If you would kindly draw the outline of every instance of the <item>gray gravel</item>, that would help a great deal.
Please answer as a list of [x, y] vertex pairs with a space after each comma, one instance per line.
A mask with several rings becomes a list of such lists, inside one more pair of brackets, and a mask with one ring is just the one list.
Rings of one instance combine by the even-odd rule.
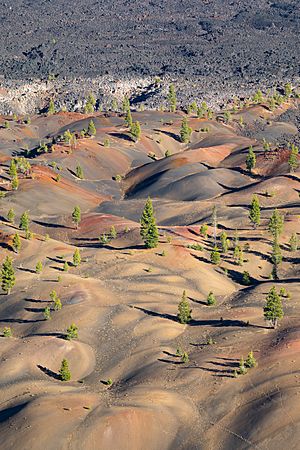
[[[4, 108], [4, 99], [0, 98], [0, 109], [24, 109], [30, 110], [43, 106], [49, 96], [53, 96], [75, 109], [80, 107], [83, 97], [92, 89], [101, 103], [108, 104], [114, 96], [118, 99], [126, 92], [135, 97], [141, 95], [140, 100], [146, 100], [147, 107], [155, 107], [163, 101], [169, 81], [174, 81], [177, 87], [179, 100], [184, 104], [193, 99], [205, 99], [213, 104], [235, 94], [252, 92], [259, 86], [270, 87], [285, 81], [297, 82], [299, 75], [299, 35], [300, 15], [299, 2], [295, 0], [269, 1], [265, 0], [237, 1], [212, 0], [208, 1], [187, 0], [183, 2], [176, 0], [130, 0], [100, 1], [90, 0], [53, 0], [49, 1], [15, 0], [11, 2], [0, 1], [0, 72], [2, 87], [18, 87]], [[163, 89], [152, 88], [151, 83], [157, 75], [164, 80]], [[49, 75], [54, 75], [56, 82], [46, 85], [40, 82], [47, 80]], [[24, 81], [30, 81], [30, 91], [24, 94]]]

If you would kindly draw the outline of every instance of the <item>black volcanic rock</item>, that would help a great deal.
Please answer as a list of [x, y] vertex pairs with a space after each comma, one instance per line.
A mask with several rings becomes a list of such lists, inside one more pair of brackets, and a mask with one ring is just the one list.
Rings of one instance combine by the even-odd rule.
[[154, 1], [110, 1], [78, 0], [28, 1], [16, 0], [12, 2], [0, 2], [0, 22], [1, 26], [0, 43], [0, 71], [3, 75], [16, 79], [33, 78], [47, 78], [50, 73], [61, 76], [76, 76], [91, 77], [108, 74], [121, 76], [126, 73], [155, 76], [169, 74], [177, 76], [211, 75], [236, 80], [247, 77], [252, 80], [270, 73], [280, 77], [294, 78], [299, 75], [299, 34], [300, 16], [298, 1], [271, 2], [263, 0], [225, 2], [221, 0], [183, 2], [176, 0]]

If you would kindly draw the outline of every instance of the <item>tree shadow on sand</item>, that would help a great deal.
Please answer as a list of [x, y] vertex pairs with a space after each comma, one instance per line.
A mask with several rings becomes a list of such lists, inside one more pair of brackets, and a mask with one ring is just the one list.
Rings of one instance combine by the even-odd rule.
[[59, 374], [45, 367], [38, 364], [37, 367], [44, 373], [50, 377], [55, 379], [56, 380], [61, 380], [61, 378]]
[[35, 270], [21, 267], [18, 267], [18, 270], [30, 273], [36, 273], [36, 272]]
[[217, 377], [226, 378], [234, 378], [234, 376], [231, 370], [209, 368], [201, 366], [196, 366], [192, 367], [186, 367], [183, 369], [190, 369], [188, 368], [199, 369], [208, 372], [212, 373], [213, 374]]
[[60, 224], [56, 224], [47, 222], [45, 222], [37, 220], [32, 220], [32, 222], [38, 225], [50, 228], [56, 228], [71, 229], [75, 229], [75, 228], [65, 225]]
[[179, 135], [178, 135], [175, 133], [169, 131], [158, 129], [154, 129], [155, 132], [159, 132], [166, 135], [167, 136], [172, 138], [178, 142], [182, 143], [180, 139]]
[[197, 300], [191, 297], [188, 297], [188, 298], [191, 302], [205, 306], [208, 306], [207, 302], [199, 300]]
[[48, 332], [43, 333], [32, 333], [25, 336], [26, 338], [35, 337], [55, 337], [61, 339], [66, 339], [66, 334], [62, 332]]
[[[65, 271], [63, 267], [53, 266], [49, 266], [49, 268], [51, 268], [60, 272], [64, 272]], [[70, 266], [70, 263], [69, 264]]]
[[24, 402], [24, 403], [9, 407], [0, 411], [0, 423], [6, 422], [8, 420], [24, 409], [28, 404], [28, 402]]
[[184, 364], [184, 362], [180, 360], [178, 361], [169, 360], [162, 358], [158, 358], [157, 360], [161, 362], [163, 362], [169, 364], [176, 365], [180, 365]]
[[26, 298], [23, 300], [27, 302], [38, 303], [46, 303], [46, 304], [50, 302], [47, 300], [42, 300], [36, 299]]
[[64, 263], [65, 259], [61, 259], [56, 257], [56, 258], [51, 257], [47, 256], [46, 258], [51, 261], [57, 263]]
[[[258, 328], [256, 327], [262, 328], [256, 325], [251, 325], [246, 322], [242, 320], [226, 319], [221, 318], [219, 319], [203, 320], [199, 320], [193, 319], [186, 325], [191, 326], [200, 326], [225, 327], [253, 327]], [[150, 316], [154, 317], [158, 317], [166, 319], [171, 320], [178, 323], [179, 322], [177, 316], [166, 313], [165, 314], [156, 312], [148, 309], [137, 306], [130, 306], [133, 308], [141, 311]]]
[[4, 242], [1, 242], [0, 244], [0, 248], [4, 248], [3, 249], [11, 251], [11, 246]]
[[129, 245], [130, 246], [120, 247], [115, 247], [109, 244], [103, 244], [99, 242], [99, 240], [92, 242], [75, 243], [78, 248], [94, 248], [99, 249], [101, 248], [114, 251], [139, 250], [146, 250], [146, 249], [145, 245], [141, 244]]
[[0, 322], [5, 323], [17, 323], [22, 324], [31, 323], [35, 323], [44, 321], [46, 319], [33, 319], [31, 320], [27, 319], [9, 318], [7, 319], [0, 319]]
[[44, 308], [35, 308], [25, 307], [25, 309], [24, 307], [25, 311], [36, 313], [42, 313], [44, 312]]
[[227, 269], [227, 271], [228, 277], [236, 283], [237, 283], [245, 287], [245, 288], [249, 287], [253, 287], [259, 284], [259, 280], [256, 279], [250, 276], [250, 280], [251, 286], [246, 286], [245, 282], [243, 282], [243, 273], [240, 272], [233, 269]]
[[131, 142], [133, 142], [132, 138], [127, 134], [125, 133], [115, 132], [111, 132], [107, 134], [111, 135], [110, 136], [120, 139], [125, 140]]

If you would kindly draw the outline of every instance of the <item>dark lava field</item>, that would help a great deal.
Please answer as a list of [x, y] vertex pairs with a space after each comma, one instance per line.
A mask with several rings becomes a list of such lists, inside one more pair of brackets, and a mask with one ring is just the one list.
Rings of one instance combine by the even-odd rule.
[[219, 86], [230, 88], [261, 85], [270, 86], [278, 81], [296, 80], [299, 75], [299, 34], [300, 14], [299, 1], [273, 1], [261, 0], [243, 1], [206, 0], [202, 1], [190, 0], [183, 2], [179, 0], [117, 0], [113, 1], [79, 0], [16, 0], [12, 2], [0, 0], [0, 75], [6, 79], [24, 80], [29, 79], [45, 79], [54, 74], [57, 78], [111, 76], [117, 79], [152, 76], [170, 77], [176, 81], [195, 83], [194, 90], [208, 91]]

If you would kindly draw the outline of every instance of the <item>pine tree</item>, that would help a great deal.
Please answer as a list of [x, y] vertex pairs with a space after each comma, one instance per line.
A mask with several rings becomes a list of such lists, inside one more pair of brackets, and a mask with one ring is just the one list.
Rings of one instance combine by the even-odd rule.
[[105, 138], [103, 144], [104, 147], [109, 148], [110, 146], [110, 140], [107, 138]]
[[130, 102], [127, 96], [125, 95], [123, 99], [122, 106], [123, 113], [126, 113], [130, 108]]
[[26, 231], [25, 237], [27, 240], [31, 240], [33, 238], [34, 234], [30, 231], [28, 231], [30, 230]]
[[186, 291], [184, 290], [183, 292], [181, 301], [179, 303], [178, 308], [178, 312], [177, 316], [180, 323], [185, 324], [187, 324], [191, 319], [191, 313], [192, 311], [190, 307], [189, 303], [187, 299]]
[[137, 120], [136, 122], [133, 122], [130, 128], [130, 133], [132, 137], [132, 139], [136, 142], [140, 139], [141, 133], [141, 129], [140, 124]]
[[228, 237], [225, 231], [223, 231], [220, 236], [222, 251], [222, 252], [226, 254], [228, 251]]
[[254, 96], [253, 99], [254, 102], [257, 103], [262, 103], [263, 101], [263, 95], [261, 91], [262, 90], [257, 90], [257, 91]]
[[132, 125], [133, 125], [133, 121], [130, 109], [129, 108], [126, 112], [125, 119], [124, 118], [125, 124], [126, 126], [131, 129]]
[[270, 290], [266, 298], [266, 304], [263, 310], [264, 312], [264, 318], [269, 321], [271, 325], [274, 329], [277, 328], [278, 322], [282, 318], [284, 314], [283, 313], [281, 297], [278, 294], [274, 285]]
[[174, 112], [176, 111], [177, 101], [175, 89], [173, 84], [172, 83], [169, 87], [169, 90], [167, 98], [169, 106], [169, 110], [170, 112]]
[[232, 117], [230, 112], [229, 111], [225, 111], [223, 115], [224, 121], [224, 123], [227, 123], [225, 124], [229, 123]]
[[81, 261], [81, 257], [79, 249], [75, 249], [73, 256], [73, 264], [75, 267], [79, 265], [80, 265]]
[[55, 311], [58, 311], [62, 309], [62, 305], [61, 301], [59, 297], [57, 297], [54, 299], [54, 303], [53, 308]]
[[94, 111], [94, 107], [91, 103], [87, 102], [86, 103], [84, 107], [84, 113], [87, 114], [92, 114]]
[[250, 146], [249, 149], [248, 154], [246, 160], [246, 167], [249, 172], [252, 173], [252, 170], [255, 168], [256, 164], [256, 157], [252, 146]]
[[105, 245], [109, 243], [110, 241], [110, 237], [104, 233], [99, 237], [99, 242], [103, 245]]
[[17, 176], [13, 177], [13, 178], [11, 182], [11, 186], [12, 190], [17, 190], [19, 186], [19, 181], [18, 176]]
[[188, 363], [189, 361], [189, 357], [188, 353], [184, 351], [181, 355], [181, 359], [182, 363]]
[[245, 358], [241, 357], [239, 365], [239, 374], [243, 375], [247, 373], [247, 369], [245, 365], [244, 359]]
[[272, 97], [268, 99], [269, 108], [272, 112], [276, 107], [276, 103], [274, 98]]
[[253, 354], [253, 353], [252, 349], [249, 353], [245, 362], [245, 367], [249, 368], [253, 368], [253, 367], [257, 366], [257, 363], [255, 358]]
[[13, 334], [11, 328], [9, 327], [4, 327], [3, 332], [3, 337], [12, 337]]
[[297, 169], [299, 165], [298, 160], [298, 155], [299, 151], [298, 147], [293, 144], [292, 143], [290, 155], [288, 161], [289, 167], [291, 172], [293, 172]]
[[292, 92], [292, 87], [291, 83], [286, 83], [284, 87], [284, 93], [286, 98], [289, 98], [291, 96]]
[[206, 224], [204, 224], [200, 226], [200, 230], [199, 231], [200, 235], [204, 237], [205, 238], [207, 237], [208, 227], [208, 225]]
[[51, 99], [49, 104], [47, 113], [48, 115], [52, 115], [55, 114], [56, 110], [55, 112], [55, 108], [54, 101]]
[[242, 249], [240, 245], [238, 243], [234, 248], [233, 256], [236, 263], [237, 264], [239, 265], [243, 265], [244, 259], [244, 257]]
[[251, 285], [251, 281], [249, 272], [247, 271], [245, 271], [243, 272], [242, 283], [247, 286]]
[[190, 108], [191, 112], [197, 113], [197, 105], [196, 101], [194, 101], [190, 104]]
[[91, 93], [90, 92], [87, 99], [87, 103], [91, 104], [94, 108], [96, 104], [96, 100], [93, 94]]
[[27, 232], [29, 229], [29, 225], [30, 221], [28, 212], [26, 211], [21, 215], [20, 219], [19, 228], [22, 230]]
[[56, 298], [58, 298], [57, 294], [55, 290], [52, 290], [49, 295], [52, 302], [54, 302]]
[[12, 245], [13, 249], [16, 253], [20, 253], [19, 252], [21, 248], [21, 241], [20, 237], [18, 233], [16, 233], [13, 237]]
[[298, 250], [299, 242], [298, 236], [297, 233], [293, 233], [290, 238], [289, 242], [290, 250], [291, 251], [293, 252]]
[[38, 261], [36, 265], [36, 270], [35, 268], [36, 274], [40, 274], [42, 272], [43, 268], [42, 262], [40, 261]]
[[80, 165], [79, 164], [76, 168], [76, 174], [77, 178], [81, 179], [82, 180], [84, 178], [83, 171]]
[[81, 219], [81, 210], [79, 206], [75, 206], [73, 211], [72, 214], [72, 220], [76, 227], [76, 229], [78, 229]]
[[69, 381], [71, 378], [71, 374], [69, 368], [68, 361], [65, 359], [63, 359], [61, 363], [61, 366], [59, 372], [61, 380], [62, 381]]
[[1, 287], [3, 292], [8, 295], [15, 284], [15, 274], [13, 266], [13, 260], [8, 255], [3, 262], [2, 266], [1, 275]]
[[117, 236], [117, 232], [114, 225], [112, 225], [110, 229], [109, 235], [110, 237], [110, 239], [115, 239]]
[[87, 133], [91, 136], [95, 136], [96, 134], [96, 128], [94, 123], [93, 120], [90, 120], [88, 127]]
[[257, 195], [253, 195], [251, 204], [250, 209], [249, 218], [255, 228], [260, 225], [260, 216], [261, 218], [260, 204]]
[[111, 110], [115, 112], [117, 112], [119, 108], [118, 102], [116, 98], [113, 98], [112, 102], [111, 103]]
[[69, 270], [69, 265], [67, 261], [64, 262], [63, 271], [65, 271], [65, 272]]
[[210, 255], [210, 259], [212, 263], [216, 265], [220, 264], [221, 260], [221, 258], [219, 250], [217, 247], [214, 247]]
[[282, 216], [276, 208], [273, 212], [271, 217], [269, 221], [268, 228], [269, 231], [273, 236], [278, 238], [282, 232], [283, 230], [284, 223], [284, 219], [283, 214]]
[[7, 218], [8, 222], [12, 224], [14, 224], [15, 214], [14, 210], [12, 208], [8, 211]]
[[10, 163], [9, 171], [8, 172], [10, 177], [13, 178], [17, 176], [17, 167], [16, 163], [14, 159], [12, 159]]
[[158, 230], [156, 224], [156, 219], [155, 221], [153, 206], [150, 197], [148, 197], [147, 201], [144, 208], [140, 221], [140, 234], [145, 244], [146, 248], [153, 248], [157, 247], [158, 243]]
[[288, 295], [288, 293], [286, 289], [284, 288], [286, 287], [281, 287], [279, 293], [280, 297], [286, 298]]
[[67, 332], [66, 339], [68, 340], [77, 339], [78, 337], [78, 327], [73, 323], [67, 328]]
[[282, 255], [280, 247], [278, 240], [279, 239], [275, 236], [273, 240], [272, 252], [271, 256], [271, 260], [273, 264], [273, 269], [272, 271], [273, 279], [278, 280], [278, 268], [282, 261]]
[[212, 306], [216, 304], [216, 300], [215, 296], [212, 291], [210, 292], [209, 293], [207, 297], [207, 305]]
[[71, 130], [66, 130], [63, 135], [63, 139], [66, 144], [70, 145], [73, 135], [70, 131]]
[[49, 306], [48, 308], [47, 306], [44, 310], [44, 314], [43, 312], [44, 318], [46, 320], [50, 320], [51, 318], [51, 314]]
[[198, 107], [197, 110], [197, 117], [199, 118], [201, 118], [205, 117], [206, 113], [206, 110], [202, 107]]
[[217, 245], [217, 229], [218, 225], [217, 210], [216, 205], [213, 206], [212, 215], [212, 221], [213, 231], [214, 247], [218, 246]]
[[94, 112], [96, 103], [96, 100], [94, 96], [90, 93], [88, 96], [84, 109], [84, 113], [86, 114], [90, 114]]
[[182, 143], [189, 143], [192, 131], [192, 128], [188, 126], [187, 118], [185, 116], [182, 121], [180, 132], [180, 139]]

